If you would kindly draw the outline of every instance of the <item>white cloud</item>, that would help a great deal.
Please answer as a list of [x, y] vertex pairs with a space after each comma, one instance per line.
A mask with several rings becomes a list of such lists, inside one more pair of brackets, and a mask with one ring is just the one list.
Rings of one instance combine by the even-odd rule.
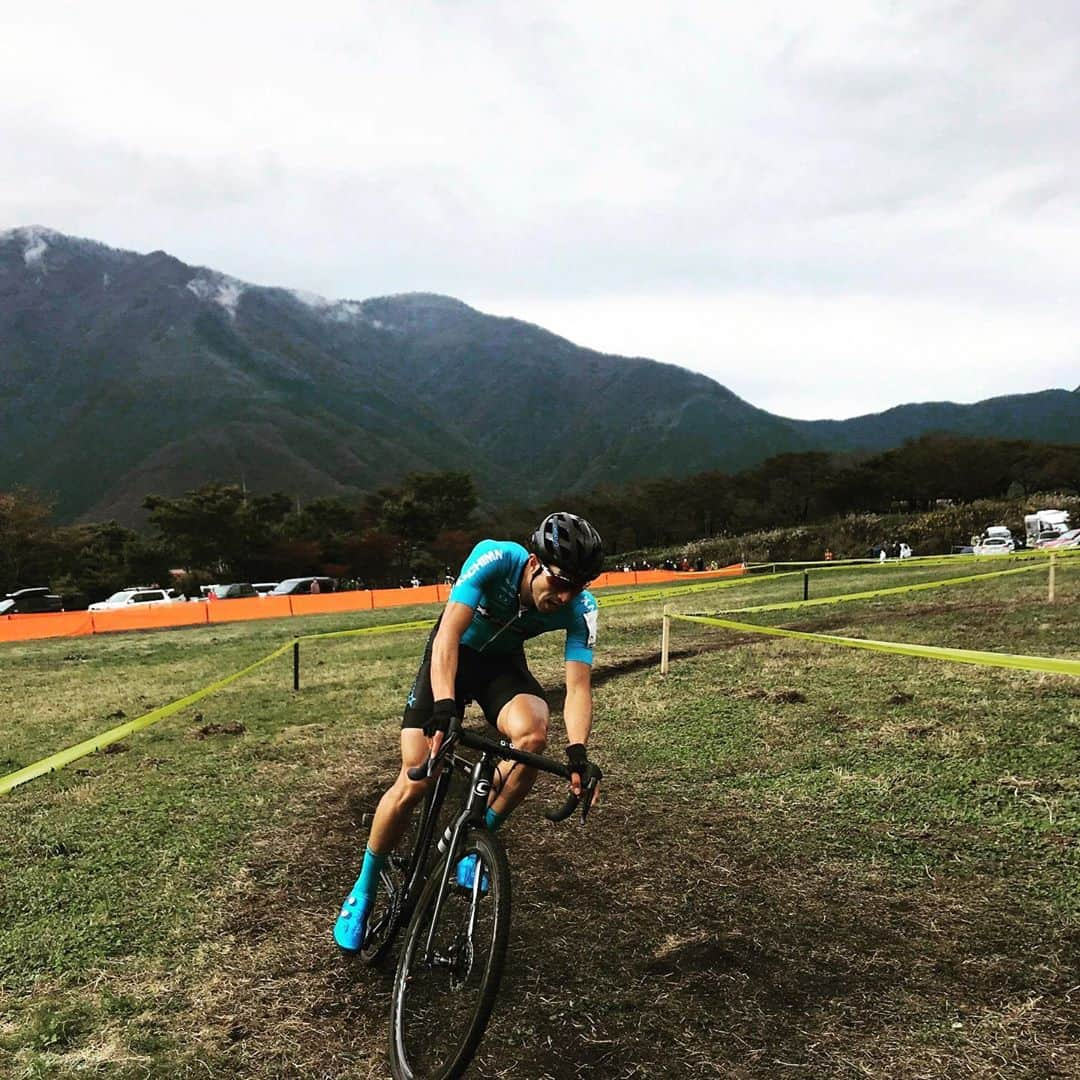
[[[40, 0], [7, 21], [0, 52], [0, 227], [34, 222], [138, 250], [160, 248], [243, 279], [349, 299], [426, 288], [535, 321], [599, 349], [648, 355], [708, 371], [764, 409], [807, 416], [854, 414], [912, 399], [912, 380], [865, 379], [865, 349], [876, 347], [885, 369], [919, 370], [918, 397], [962, 399], [1078, 382], [1076, 297], [1080, 276], [1080, 9], [1065, 0], [1040, 4], [836, 3], [797, 10], [789, 4], [628, 6], [621, 4], [348, 3], [214, 5], [200, 0], [173, 9], [109, 0], [90, 6]], [[804, 385], [795, 373], [827, 364], [837, 377]], [[971, 353], [984, 359], [962, 384], [952, 377]], [[726, 371], [753, 373], [741, 384]]]

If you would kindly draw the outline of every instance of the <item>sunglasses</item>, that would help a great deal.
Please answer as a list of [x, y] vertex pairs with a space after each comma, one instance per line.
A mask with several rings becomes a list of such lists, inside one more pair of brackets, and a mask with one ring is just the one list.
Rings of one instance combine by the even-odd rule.
[[543, 563], [540, 563], [541, 568], [548, 579], [555, 588], [560, 591], [575, 592], [579, 592], [585, 588], [586, 582], [577, 582], [553, 571]]

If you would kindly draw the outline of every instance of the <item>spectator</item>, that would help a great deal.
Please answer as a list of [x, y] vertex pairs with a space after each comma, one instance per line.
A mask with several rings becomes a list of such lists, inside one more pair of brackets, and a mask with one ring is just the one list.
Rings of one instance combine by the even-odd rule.
[[321, 587], [318, 579], [316, 578], [311, 581], [310, 590], [309, 590], [311, 594], [317, 594], [321, 592]]
[[824, 561], [833, 561], [834, 556], [831, 549], [826, 549], [824, 553]]

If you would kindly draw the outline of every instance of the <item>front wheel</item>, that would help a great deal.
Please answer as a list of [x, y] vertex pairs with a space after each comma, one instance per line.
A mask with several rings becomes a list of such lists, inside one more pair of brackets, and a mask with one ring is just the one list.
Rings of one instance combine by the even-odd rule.
[[[471, 830], [452, 862], [443, 859], [430, 876], [411, 919], [396, 972], [391, 1011], [391, 1066], [395, 1080], [448, 1080], [459, 1077], [468, 1064], [484, 1032], [500, 982], [508, 940], [510, 913], [510, 877], [507, 857], [500, 841], [485, 830]], [[457, 884], [457, 861], [469, 854], [477, 855], [477, 883], [469, 890]], [[449, 876], [442, 906], [436, 911], [440, 883]]]
[[358, 955], [365, 964], [377, 965], [391, 948], [406, 914], [405, 905], [405, 886], [409, 863], [407, 847], [401, 846], [389, 856], [380, 876], [380, 888], [376, 896], [375, 906], [370, 913], [367, 932]]

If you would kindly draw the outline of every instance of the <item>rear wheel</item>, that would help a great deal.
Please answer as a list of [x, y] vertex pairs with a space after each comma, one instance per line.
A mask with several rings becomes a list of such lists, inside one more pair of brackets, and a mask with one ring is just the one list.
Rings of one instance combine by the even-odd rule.
[[[510, 914], [510, 878], [508, 861], [501, 843], [486, 830], [472, 830], [450, 864], [444, 859], [431, 874], [410, 921], [396, 973], [391, 1012], [391, 1067], [396, 1080], [448, 1080], [459, 1077], [470, 1061], [487, 1025], [501, 978], [508, 939]], [[456, 866], [462, 856], [476, 854], [478, 883], [487, 883], [486, 893], [476, 884], [469, 890], [456, 884]], [[442, 906], [436, 915], [435, 909], [440, 883], [450, 875]]]

